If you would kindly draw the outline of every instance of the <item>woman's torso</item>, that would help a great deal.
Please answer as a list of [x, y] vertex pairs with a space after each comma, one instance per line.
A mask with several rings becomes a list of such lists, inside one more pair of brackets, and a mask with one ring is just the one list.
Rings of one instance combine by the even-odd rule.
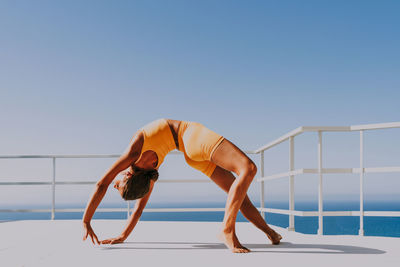
[[165, 156], [171, 151], [175, 149], [179, 149], [178, 134], [181, 121], [176, 120], [164, 119], [159, 119], [148, 124], [143, 127], [139, 130], [139, 134], [142, 134], [143, 138], [143, 142], [139, 158], [134, 164], [138, 166], [142, 165], [144, 166], [148, 166], [147, 162], [142, 161], [147, 161], [154, 162], [154, 168], [157, 170], [164, 160]]

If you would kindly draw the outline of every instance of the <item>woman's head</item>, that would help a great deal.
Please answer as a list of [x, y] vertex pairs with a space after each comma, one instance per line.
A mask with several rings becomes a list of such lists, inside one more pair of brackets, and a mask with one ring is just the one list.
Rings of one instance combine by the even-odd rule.
[[116, 181], [114, 186], [120, 193], [123, 199], [128, 200], [133, 200], [141, 198], [149, 192], [150, 186], [150, 180], [157, 180], [159, 175], [157, 169], [152, 169], [148, 170], [136, 168], [131, 168], [131, 170], [124, 173], [124, 178], [120, 180]]

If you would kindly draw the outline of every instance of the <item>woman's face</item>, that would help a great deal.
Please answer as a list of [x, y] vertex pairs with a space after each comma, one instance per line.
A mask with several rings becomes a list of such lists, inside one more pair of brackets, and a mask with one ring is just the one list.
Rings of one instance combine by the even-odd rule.
[[123, 173], [122, 171], [123, 178], [114, 182], [114, 188], [116, 188], [119, 192], [122, 198], [124, 187], [125, 185], [128, 180], [132, 175], [133, 174], [129, 171], [124, 171]]

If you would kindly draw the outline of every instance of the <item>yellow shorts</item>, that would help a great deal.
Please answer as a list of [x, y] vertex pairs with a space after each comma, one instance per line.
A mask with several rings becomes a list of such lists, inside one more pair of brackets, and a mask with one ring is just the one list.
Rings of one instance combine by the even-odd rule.
[[207, 176], [210, 177], [215, 169], [216, 165], [210, 161], [213, 153], [218, 146], [224, 139], [222, 136], [210, 130], [201, 124], [199, 123], [182, 121], [179, 127], [178, 137], [179, 145], [179, 150], [183, 152], [185, 157], [186, 162], [192, 167], [202, 172]]

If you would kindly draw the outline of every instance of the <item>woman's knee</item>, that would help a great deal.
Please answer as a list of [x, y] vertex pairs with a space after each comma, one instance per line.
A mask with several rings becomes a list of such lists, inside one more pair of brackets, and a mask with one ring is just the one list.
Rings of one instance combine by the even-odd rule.
[[247, 177], [251, 177], [251, 181], [253, 179], [257, 172], [257, 167], [254, 162], [249, 159], [243, 164], [243, 165], [241, 169], [240, 174], [242, 174]]
[[248, 168], [250, 173], [254, 176], [256, 175], [257, 171], [257, 167], [255, 163], [251, 161], [250, 162]]

